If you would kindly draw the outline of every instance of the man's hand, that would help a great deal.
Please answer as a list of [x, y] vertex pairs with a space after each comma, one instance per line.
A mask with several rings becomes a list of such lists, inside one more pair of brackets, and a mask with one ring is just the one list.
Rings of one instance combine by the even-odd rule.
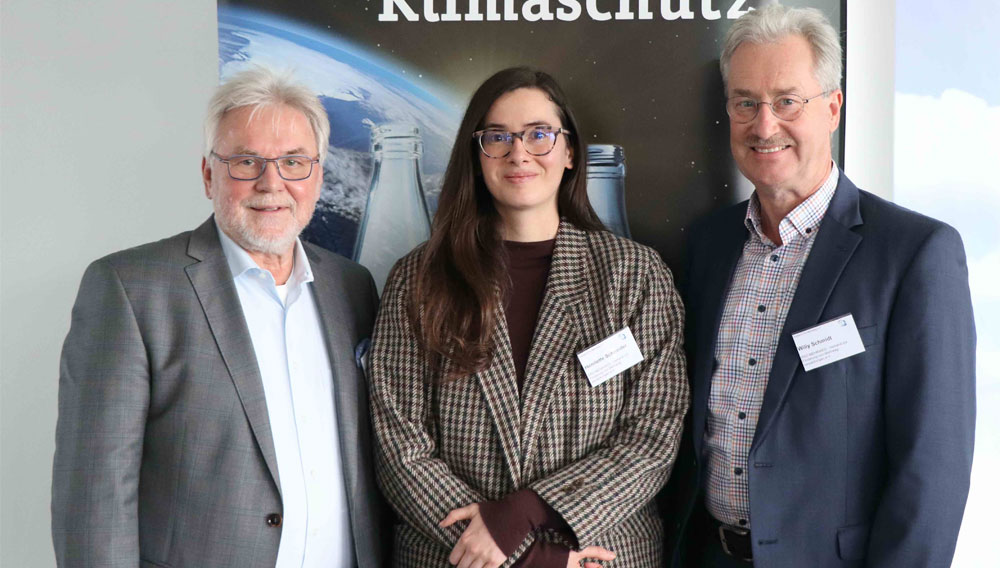
[[478, 504], [474, 503], [463, 507], [452, 510], [438, 525], [443, 528], [462, 520], [468, 520], [469, 524], [462, 534], [449, 557], [450, 563], [461, 568], [498, 568], [507, 558], [494, 541], [481, 517]]
[[[587, 558], [605, 561], [611, 561], [616, 557], [615, 553], [601, 547], [595, 546], [590, 546], [578, 552], [574, 551], [570, 551], [569, 559], [567, 564], [567, 568], [580, 568], [580, 562]], [[593, 562], [584, 562], [584, 568], [602, 568], [600, 564]]]

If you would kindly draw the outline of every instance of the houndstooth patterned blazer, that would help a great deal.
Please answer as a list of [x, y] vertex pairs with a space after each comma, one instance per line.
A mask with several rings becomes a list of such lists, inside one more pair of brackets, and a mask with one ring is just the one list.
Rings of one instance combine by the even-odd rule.
[[[421, 251], [420, 247], [399, 261], [388, 279], [374, 333], [371, 361], [371, 392], [376, 438], [376, 467], [379, 484], [400, 518], [394, 534], [394, 566], [421, 567], [449, 566], [447, 559], [466, 523], [440, 529], [437, 524], [450, 510], [476, 502], [499, 499], [520, 488], [530, 487], [559, 513], [571, 528], [580, 546], [600, 545], [617, 553], [613, 566], [654, 568], [661, 566], [663, 527], [652, 499], [667, 479], [674, 459], [689, 398], [682, 347], [683, 309], [669, 272], [653, 250], [605, 232], [585, 232], [563, 221], [559, 229], [549, 277], [530, 352], [523, 389], [519, 395], [504, 316], [497, 319], [495, 360], [486, 370], [447, 384], [432, 374], [428, 361], [418, 346], [406, 315], [410, 283], [414, 281]], [[575, 354], [629, 325], [645, 358], [640, 364], [596, 387], [591, 387]], [[511, 564], [536, 539], [550, 535], [530, 535], [506, 563]]]

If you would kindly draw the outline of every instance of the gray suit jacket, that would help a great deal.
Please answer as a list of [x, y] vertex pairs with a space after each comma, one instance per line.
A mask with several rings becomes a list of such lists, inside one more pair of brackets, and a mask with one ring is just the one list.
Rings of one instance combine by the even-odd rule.
[[[267, 521], [282, 510], [280, 485], [261, 377], [234, 283], [218, 238], [213, 218], [193, 231], [110, 255], [91, 264], [83, 277], [61, 359], [58, 419], [52, 493], [52, 534], [59, 566], [263, 567], [275, 564], [281, 528]], [[366, 386], [354, 358], [354, 347], [371, 333], [378, 300], [370, 275], [364, 268], [317, 247], [304, 244], [315, 276], [313, 291], [324, 328], [335, 381], [335, 403], [356, 556], [361, 568], [383, 565], [382, 504], [374, 480], [370, 441], [371, 431]]]

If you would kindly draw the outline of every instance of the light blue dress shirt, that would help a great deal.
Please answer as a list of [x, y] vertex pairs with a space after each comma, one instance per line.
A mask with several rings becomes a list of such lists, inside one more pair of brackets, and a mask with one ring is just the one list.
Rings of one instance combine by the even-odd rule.
[[296, 239], [292, 272], [285, 286], [277, 286], [270, 272], [259, 267], [248, 254], [219, 229], [219, 238], [233, 276], [260, 370], [277, 461], [283, 510], [283, 516], [276, 568], [355, 566], [348, 505], [335, 415], [333, 378], [323, 329], [310, 284], [314, 278], [301, 242]]

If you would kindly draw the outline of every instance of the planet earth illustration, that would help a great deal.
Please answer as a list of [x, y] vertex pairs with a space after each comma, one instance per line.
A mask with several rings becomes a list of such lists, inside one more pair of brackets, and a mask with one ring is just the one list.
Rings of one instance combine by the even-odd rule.
[[262, 65], [281, 70], [291, 70], [297, 78], [316, 92], [328, 114], [331, 125], [328, 151], [324, 162], [323, 187], [313, 220], [303, 234], [306, 239], [345, 256], [351, 257], [367, 201], [374, 163], [371, 147], [371, 126], [392, 123], [405, 123], [418, 126], [422, 140], [421, 179], [429, 211], [434, 213], [443, 175], [464, 106], [463, 98], [438, 86], [424, 87], [421, 70], [408, 69], [372, 51], [370, 47], [350, 44], [329, 31], [311, 27], [273, 14], [232, 7], [219, 7], [219, 54], [220, 76], [223, 80], [249, 65]]

